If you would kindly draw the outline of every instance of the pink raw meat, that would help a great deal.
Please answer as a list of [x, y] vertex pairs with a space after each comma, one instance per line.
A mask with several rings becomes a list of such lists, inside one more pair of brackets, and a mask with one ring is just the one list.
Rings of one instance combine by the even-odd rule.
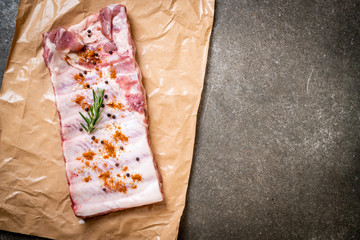
[[[135, 48], [131, 38], [130, 29], [126, 13], [126, 8], [122, 5], [110, 5], [96, 14], [89, 16], [80, 23], [66, 29], [61, 27], [44, 34], [43, 43], [44, 51], [43, 56], [46, 64], [51, 74], [51, 78], [56, 98], [56, 104], [60, 118], [62, 146], [72, 206], [76, 216], [81, 217], [89, 217], [123, 209], [155, 203], [163, 200], [161, 178], [158, 172], [149, 144], [145, 91], [142, 85], [140, 70], [135, 60]], [[92, 90], [105, 89], [104, 103], [102, 115], [104, 117], [97, 125], [98, 129], [89, 135], [81, 126], [80, 123], [86, 124], [78, 112], [85, 114], [89, 106], [93, 104]]]

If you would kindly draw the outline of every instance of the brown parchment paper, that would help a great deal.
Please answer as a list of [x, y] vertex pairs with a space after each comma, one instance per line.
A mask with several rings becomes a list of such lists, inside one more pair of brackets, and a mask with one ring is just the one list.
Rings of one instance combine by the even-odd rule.
[[[129, 1], [69, 0], [21, 0], [18, 11], [15, 34], [0, 94], [0, 228], [4, 230], [58, 239], [176, 239], [181, 215], [184, 207], [193, 151], [197, 112], [202, 90], [214, 10], [214, 0], [135, 0]], [[54, 101], [54, 95], [49, 75], [42, 58], [42, 33], [60, 26], [69, 26], [113, 3], [123, 3], [127, 8], [133, 37], [137, 50], [137, 59], [143, 75], [143, 82], [147, 92], [151, 144], [163, 181], [165, 201], [161, 203], [122, 211], [86, 220], [85, 224], [81, 224], [72, 211], [65, 174], [59, 131], [59, 121]]]

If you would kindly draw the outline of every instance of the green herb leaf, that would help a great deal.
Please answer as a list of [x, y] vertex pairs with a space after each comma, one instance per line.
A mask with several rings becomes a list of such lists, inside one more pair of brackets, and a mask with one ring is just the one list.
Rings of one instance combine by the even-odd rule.
[[94, 103], [93, 105], [89, 105], [88, 117], [85, 117], [80, 111], [79, 113], [86, 123], [88, 127], [85, 127], [82, 123], [80, 124], [89, 134], [93, 132], [98, 129], [95, 127], [103, 118], [104, 117], [99, 118], [102, 112], [101, 106], [103, 103], [103, 98], [105, 90], [101, 90], [97, 89], [96, 92], [93, 89], [92, 91]]

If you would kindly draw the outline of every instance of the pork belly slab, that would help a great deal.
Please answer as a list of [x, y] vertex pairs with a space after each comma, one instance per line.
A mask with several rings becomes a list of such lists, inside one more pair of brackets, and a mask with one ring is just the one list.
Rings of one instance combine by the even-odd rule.
[[[60, 27], [43, 35], [43, 57], [50, 72], [56, 99], [56, 104], [60, 119], [62, 146], [72, 206], [76, 216], [84, 218], [124, 209], [155, 203], [163, 200], [161, 181], [149, 143], [145, 92], [141, 82], [141, 72], [135, 60], [135, 48], [131, 38], [130, 27], [127, 19], [126, 8], [122, 5], [111, 5], [104, 8], [100, 12], [88, 17], [78, 24], [67, 28]], [[94, 104], [92, 91], [105, 90], [101, 114], [102, 120], [96, 125], [97, 129], [89, 134], [81, 125], [87, 126], [79, 111], [86, 117], [88, 109]]]

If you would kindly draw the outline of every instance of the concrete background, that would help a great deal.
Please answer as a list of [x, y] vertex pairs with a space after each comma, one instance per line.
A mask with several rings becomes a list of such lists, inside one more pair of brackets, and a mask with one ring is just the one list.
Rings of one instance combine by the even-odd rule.
[[[360, 239], [360, 58], [360, 1], [265, 1], [220, 1], [216, 1], [215, 18], [203, 95], [199, 111], [195, 151], [186, 207], [180, 226], [179, 239]], [[0, 59], [1, 80], [5, 66], [15, 24], [17, 1], [2, 0], [0, 4], [0, 14], [2, 22], [0, 26], [0, 49], [4, 57]], [[1, 231], [0, 240], [19, 239], [40, 239]]]

